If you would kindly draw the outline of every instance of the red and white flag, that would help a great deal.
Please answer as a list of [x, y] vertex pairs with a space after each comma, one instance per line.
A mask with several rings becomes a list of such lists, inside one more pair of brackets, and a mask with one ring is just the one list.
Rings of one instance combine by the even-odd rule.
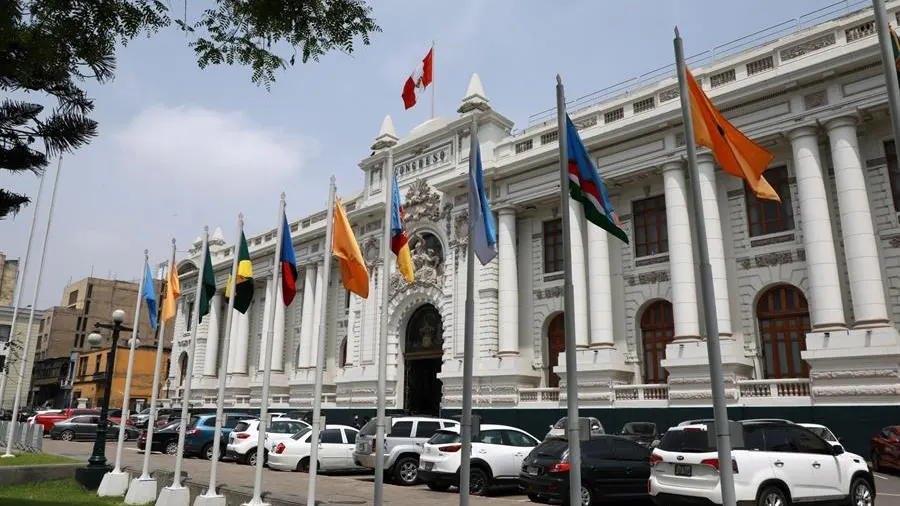
[[411, 75], [407, 79], [404, 84], [402, 95], [404, 105], [407, 110], [412, 107], [417, 103], [417, 93], [426, 89], [432, 82], [433, 60], [433, 47], [423, 59], [421, 63]]

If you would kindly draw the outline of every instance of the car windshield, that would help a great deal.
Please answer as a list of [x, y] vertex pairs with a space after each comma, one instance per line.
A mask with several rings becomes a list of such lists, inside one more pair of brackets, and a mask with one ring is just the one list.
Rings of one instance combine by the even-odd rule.
[[137, 414], [144, 415], [149, 415], [151, 412], [151, 408], [146, 408], [142, 410]]
[[[598, 432], [602, 432], [602, 428], [596, 420], [585, 417], [580, 417], [579, 420], [590, 420], [592, 432], [596, 433]], [[567, 417], [562, 417], [553, 425], [553, 429], [566, 429], [567, 425]]]
[[374, 418], [369, 420], [359, 431], [359, 435], [364, 436], [371, 436], [375, 435], [376, 431], [376, 421]]
[[291, 439], [297, 441], [304, 437], [307, 433], [311, 432], [311, 428], [309, 427], [305, 427], [300, 430], [291, 436]]
[[832, 434], [830, 430], [825, 427], [807, 427], [810, 431], [817, 435], [826, 441], [831, 442], [838, 442], [837, 438]]
[[690, 429], [686, 430], [671, 430], [666, 433], [661, 440], [658, 446], [659, 450], [670, 452], [695, 453], [702, 453], [716, 451], [715, 447], [710, 446], [707, 431], [696, 429]]
[[170, 423], [166, 425], [161, 429], [159, 430], [170, 430], [175, 431], [173, 430], [178, 430], [180, 426], [180, 421], [175, 421], [177, 422]]
[[550, 439], [539, 444], [533, 451], [534, 456], [539, 456], [564, 459], [567, 454], [568, 450], [568, 441], [563, 439]]
[[653, 423], [645, 422], [643, 423], [629, 423], [624, 426], [622, 433], [630, 435], [654, 435], [656, 432], [656, 425]]
[[243, 422], [240, 422], [234, 427], [233, 432], [243, 432], [247, 430], [249, 428], [250, 424], [247, 422], [241, 421]]
[[437, 432], [429, 439], [428, 444], [439, 445], [457, 443], [461, 441], [459, 433], [448, 431], [441, 430]]

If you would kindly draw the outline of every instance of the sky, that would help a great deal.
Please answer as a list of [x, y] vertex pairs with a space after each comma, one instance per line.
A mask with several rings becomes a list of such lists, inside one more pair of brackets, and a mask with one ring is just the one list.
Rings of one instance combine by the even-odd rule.
[[[99, 135], [90, 145], [63, 159], [36, 308], [58, 305], [65, 284], [89, 276], [138, 280], [146, 248], [154, 265], [167, 260], [173, 236], [182, 259], [205, 225], [222, 228], [227, 242], [233, 242], [237, 213], [243, 212], [248, 237], [276, 226], [279, 193], [286, 192], [289, 220], [325, 208], [329, 176], [336, 175], [339, 195], [355, 194], [364, 184], [359, 162], [367, 156], [385, 115], [390, 114], [400, 138], [431, 116], [427, 95], [413, 108], [405, 112], [400, 94], [405, 80], [435, 41], [434, 68], [436, 115], [454, 117], [472, 74], [478, 72], [492, 107], [524, 129], [529, 116], [555, 106], [555, 74], [563, 77], [568, 98], [575, 98], [673, 63], [673, 27], [679, 27], [688, 57], [833, 4], [834, 0], [756, 0], [749, 2], [714, 0], [558, 0], [554, 2], [531, 0], [370, 0], [382, 32], [373, 34], [370, 47], [359, 45], [352, 55], [336, 52], [279, 73], [270, 92], [252, 83], [249, 69], [224, 65], [199, 69], [185, 36], [173, 28], [119, 49], [115, 81], [87, 87], [95, 101]], [[56, 160], [47, 172], [20, 308], [34, 300]], [[24, 259], [35, 203], [15, 216], [0, 221], [0, 250], [10, 258]], [[2, 175], [2, 186], [37, 197], [39, 179], [34, 175]], [[195, 20], [205, 2], [196, 2], [187, 9], [188, 22]]]

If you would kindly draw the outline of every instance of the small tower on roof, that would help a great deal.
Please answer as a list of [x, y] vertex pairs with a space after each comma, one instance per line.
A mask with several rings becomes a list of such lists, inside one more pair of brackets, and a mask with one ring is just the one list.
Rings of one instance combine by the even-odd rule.
[[391, 147], [397, 144], [399, 140], [395, 132], [394, 126], [390, 115], [386, 115], [384, 119], [378, 135], [375, 139], [374, 143], [371, 147], [372, 151], [377, 151]]
[[475, 110], [484, 111], [492, 109], [489, 102], [480, 79], [476, 72], [472, 74], [465, 96], [462, 100], [458, 110], [459, 114], [465, 114]]

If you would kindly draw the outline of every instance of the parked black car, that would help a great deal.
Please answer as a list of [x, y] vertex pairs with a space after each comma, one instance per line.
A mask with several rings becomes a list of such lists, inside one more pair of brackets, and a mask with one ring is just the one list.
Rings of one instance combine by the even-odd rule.
[[620, 436], [648, 448], [652, 448], [654, 442], [658, 442], [660, 438], [656, 424], [651, 422], [629, 422], [623, 425]]
[[[97, 427], [101, 417], [94, 415], [79, 415], [66, 420], [55, 423], [49, 434], [52, 439], [57, 440], [70, 441], [82, 439], [86, 439], [91, 440], [96, 438]], [[107, 429], [107, 441], [115, 441], [118, 437], [119, 429], [119, 425], [113, 422], [108, 422]], [[138, 437], [139, 433], [130, 426], [125, 426], [125, 439], [130, 440]]]
[[[617, 501], [630, 499], [649, 500], [647, 485], [650, 474], [649, 449], [621, 437], [612, 435], [591, 436], [590, 441], [581, 441], [582, 461], [582, 504], [589, 504], [602, 501]], [[569, 473], [568, 440], [559, 438], [553, 438], [540, 443], [525, 459], [519, 476], [520, 486], [532, 502], [547, 504], [552, 500], [564, 500], [568, 498], [568, 479]]]
[[[160, 428], [154, 428], [154, 431], [151, 452], [162, 452], [171, 455], [177, 454], [177, 448], [179, 433], [180, 422], [174, 422]], [[139, 450], [145, 450], [147, 435], [146, 429], [141, 434], [137, 441], [137, 446]]]

